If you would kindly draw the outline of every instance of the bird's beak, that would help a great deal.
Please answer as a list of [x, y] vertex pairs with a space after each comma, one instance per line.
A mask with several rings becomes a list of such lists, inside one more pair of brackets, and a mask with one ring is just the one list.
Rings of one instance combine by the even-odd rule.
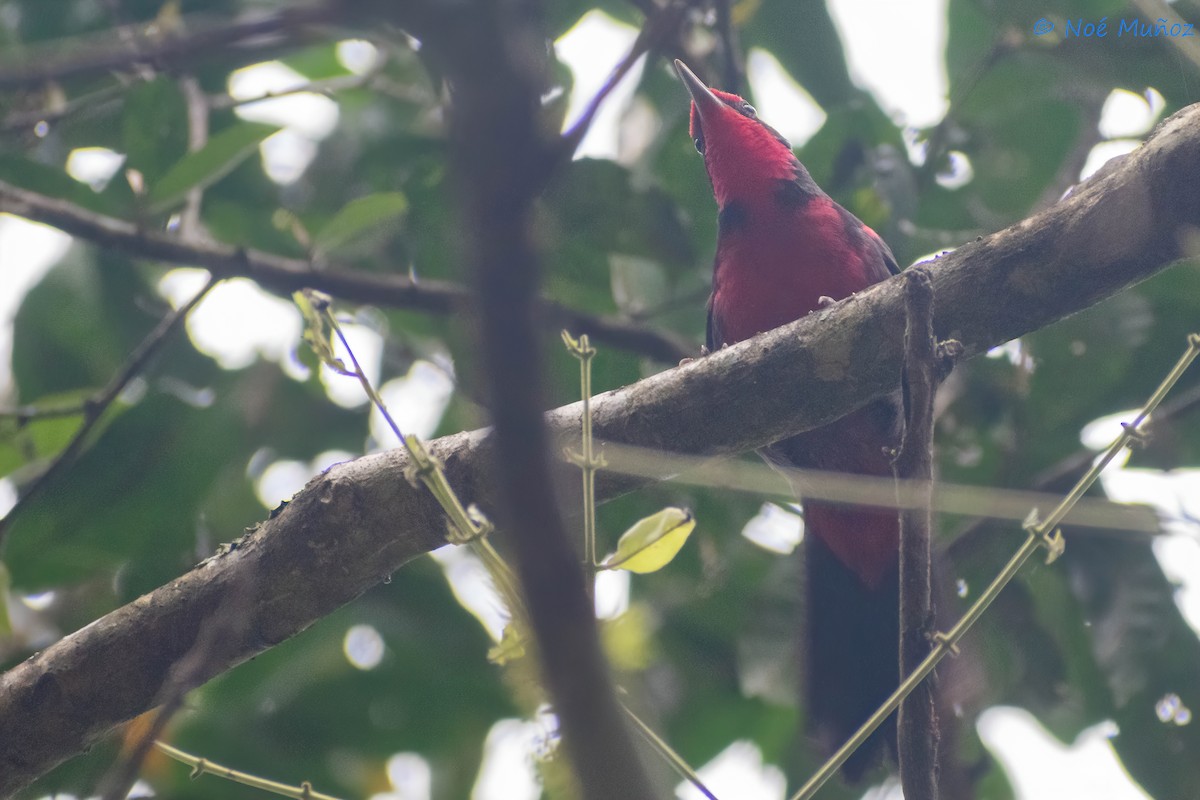
[[674, 59], [674, 66], [681, 80], [691, 96], [696, 109], [702, 122], [719, 110], [727, 107], [680, 59]]

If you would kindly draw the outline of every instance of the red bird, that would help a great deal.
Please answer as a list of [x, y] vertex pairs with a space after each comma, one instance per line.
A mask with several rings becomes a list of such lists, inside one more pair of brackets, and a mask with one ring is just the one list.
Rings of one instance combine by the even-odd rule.
[[[710, 89], [678, 59], [675, 67], [692, 98], [690, 132], [707, 168], [717, 205], [719, 229], [708, 318], [707, 347], [711, 352], [797, 319], [822, 306], [824, 297], [840, 300], [900, 272], [893, 254], [878, 235], [819, 188], [780, 134], [759, 119], [753, 107], [737, 95]], [[840, 746], [898, 685], [898, 517], [894, 511], [803, 500], [806, 534], [804, 541], [807, 622], [805, 632], [807, 714], [809, 729], [828, 754]], [[836, 422], [774, 444], [763, 451], [766, 460], [780, 465], [872, 476], [893, 475], [887, 449], [898, 445], [900, 430], [898, 395], [877, 400]], [[894, 716], [844, 766], [845, 777], [854, 781], [876, 762], [883, 741], [895, 752]]]

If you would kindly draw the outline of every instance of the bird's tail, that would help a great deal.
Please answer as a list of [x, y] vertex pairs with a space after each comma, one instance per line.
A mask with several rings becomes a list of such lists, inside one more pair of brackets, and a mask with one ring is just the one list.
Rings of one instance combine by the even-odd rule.
[[[895, 512], [805, 503], [807, 533], [804, 540], [806, 622], [804, 638], [806, 706], [809, 732], [826, 756], [841, 746], [892, 693], [899, 683], [898, 651], [899, 629], [898, 567], [886, 571], [874, 587], [843, 563], [824, 541], [828, 537], [813, 532], [829, 533], [829, 528], [851, 531], [881, 524], [896, 525]], [[842, 771], [848, 781], [856, 782], [879, 761], [885, 746], [896, 756], [896, 725], [894, 713], [847, 761]]]

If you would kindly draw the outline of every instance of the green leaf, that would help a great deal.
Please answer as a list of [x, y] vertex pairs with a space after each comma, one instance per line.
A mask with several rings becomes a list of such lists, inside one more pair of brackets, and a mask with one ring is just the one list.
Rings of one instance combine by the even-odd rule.
[[357, 250], [387, 236], [393, 223], [408, 210], [407, 196], [399, 192], [382, 192], [355, 199], [342, 208], [316, 235], [314, 242], [317, 252], [327, 255], [352, 248]]
[[683, 546], [695, 526], [695, 520], [690, 511], [675, 507], [667, 507], [655, 514], [640, 520], [621, 536], [615, 553], [609, 555], [599, 566], [604, 569], [624, 569], [632, 572], [647, 573], [659, 570], [671, 561]]
[[165, 210], [179, 202], [187, 192], [195, 188], [204, 188], [218, 181], [234, 169], [258, 147], [264, 139], [281, 130], [277, 126], [248, 122], [239, 122], [212, 137], [207, 145], [200, 150], [186, 155], [172, 166], [158, 183], [150, 189], [149, 204], [153, 211]]
[[153, 187], [187, 152], [187, 110], [186, 101], [175, 80], [165, 75], [137, 86], [126, 97], [121, 121], [123, 150], [127, 154], [126, 167], [140, 171], [148, 184]]

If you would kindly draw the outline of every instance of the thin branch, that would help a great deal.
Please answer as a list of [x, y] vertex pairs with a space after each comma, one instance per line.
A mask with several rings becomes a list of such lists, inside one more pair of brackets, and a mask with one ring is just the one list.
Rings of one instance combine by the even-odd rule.
[[[437, 500], [405, 483], [408, 458], [396, 450], [337, 465], [315, 479], [284, 508], [230, 547], [169, 584], [67, 636], [0, 676], [0, 796], [11, 795], [62, 761], [86, 750], [116, 725], [151, 708], [168, 669], [194, 642], [201, 624], [243, 570], [253, 569], [258, 600], [246, 613], [255, 636], [237, 643], [224, 661], [206, 664], [208, 679], [302, 631], [415, 558], [445, 543], [445, 519]], [[1168, 118], [1145, 144], [1102, 178], [1089, 180], [1067, 199], [1043, 213], [938, 259], [931, 268], [936, 296], [935, 332], [963, 341], [966, 355], [977, 354], [1091, 306], [1191, 255], [1179, 232], [1199, 227], [1200, 105]], [[901, 363], [904, 320], [903, 292], [898, 277], [796, 322], [593, 399], [593, 423], [596, 439], [709, 457], [745, 452], [830, 422], [892, 388]], [[458, 494], [489, 512], [492, 505], [496, 440], [488, 430], [447, 436], [429, 445]], [[550, 411], [545, 422], [562, 444], [580, 440], [580, 405]], [[599, 502], [671, 474], [635, 479], [597, 475]]]
[[[927, 507], [932, 487], [925, 481], [833, 473], [816, 470], [778, 467], [744, 460], [728, 461], [597, 440], [607, 462], [604, 471], [609, 476], [625, 476], [638, 485], [668, 476], [674, 484], [742, 493], [785, 503], [795, 503], [794, 485], [804, 485], [806, 498], [842, 504], [907, 510]], [[937, 482], [932, 488], [932, 511], [1001, 521], [1020, 522], [1028, 515], [1028, 508], [1058, 501], [1059, 494]], [[1068, 521], [1070, 525], [1100, 528], [1095, 535], [1119, 536], [1143, 542], [1161, 532], [1157, 516], [1145, 506], [1123, 504], [1099, 498], [1086, 498], [1073, 507]]]
[[384, 50], [379, 50], [379, 55], [368, 70], [359, 74], [340, 75], [319, 80], [310, 81], [285, 89], [267, 91], [255, 96], [243, 98], [236, 98], [227, 94], [213, 95], [208, 98], [209, 107], [213, 110], [225, 110], [268, 100], [304, 93], [331, 95], [339, 92], [372, 87], [388, 62]]
[[22, 406], [12, 408], [0, 409], [0, 418], [13, 419], [19, 427], [36, 420], [43, 419], [50, 419], [83, 415], [86, 411], [87, 403], [75, 403], [63, 406], [40, 407], [32, 405]]
[[266, 779], [230, 768], [204, 758], [193, 755], [160, 741], [153, 742], [160, 752], [192, 768], [191, 778], [197, 778], [204, 774], [209, 774], [264, 791], [298, 800], [338, 800], [338, 798], [315, 791], [307, 782], [297, 786], [293, 786]]
[[[382, 53], [369, 70], [360, 74], [339, 75], [334, 77], [306, 82], [286, 89], [267, 91], [252, 97], [238, 98], [222, 93], [207, 96], [206, 101], [211, 111], [227, 110], [263, 101], [304, 93], [318, 94], [328, 96], [340, 92], [363, 88], [381, 88], [380, 74], [388, 61]], [[125, 81], [84, 94], [53, 107], [31, 109], [11, 112], [0, 120], [0, 132], [24, 131], [42, 122], [51, 124], [85, 110], [99, 110], [105, 105], [118, 103], [129, 87]], [[416, 88], [389, 85], [385, 83], [388, 96], [400, 96], [413, 101], [428, 101], [428, 93]]]
[[598, 351], [590, 345], [587, 335], [583, 335], [577, 341], [564, 329], [562, 336], [567, 351], [580, 362], [580, 385], [582, 432], [580, 452], [566, 451], [567, 459], [580, 468], [582, 477], [581, 484], [583, 524], [584, 562], [587, 591], [589, 598], [593, 597], [598, 560], [596, 548], [595, 511], [595, 477], [598, 469], [606, 466], [603, 456], [596, 457], [594, 451], [594, 440], [591, 428], [591, 363]]
[[721, 44], [723, 60], [723, 87], [726, 91], [736, 94], [742, 94], [745, 78], [742, 66], [742, 53], [736, 29], [732, 17], [733, 0], [715, 0], [716, 18], [716, 31]]
[[687, 781], [694, 787], [708, 800], [719, 800], [686, 761], [662, 738], [622, 702], [621, 708], [635, 728], [643, 737], [663, 758], [681, 778]]
[[286, 8], [229, 22], [215, 24], [192, 17], [185, 19], [179, 31], [162, 31], [149, 24], [127, 32], [126, 36], [105, 38], [100, 41], [58, 40], [18, 53], [21, 59], [0, 63], [0, 89], [31, 88], [46, 82], [148, 64], [156, 66], [176, 66], [241, 47], [259, 48], [282, 39], [298, 39], [309, 26], [329, 21], [337, 9], [338, 3], [326, 2], [297, 8]]
[[579, 118], [561, 137], [561, 151], [556, 158], [570, 157], [583, 139], [604, 101], [644, 55], [662, 48], [670, 37], [677, 36], [684, 16], [691, 4], [688, 0], [673, 0], [666, 6], [654, 11], [649, 15], [631, 49], [614, 68], [606, 82], [591, 100]]
[[122, 84], [114, 84], [80, 96], [50, 108], [38, 108], [8, 112], [0, 123], [0, 132], [25, 131], [42, 123], [51, 124], [86, 109], [98, 109], [109, 104], [116, 105], [129, 87]]
[[[135, 257], [185, 266], [203, 267], [219, 278], [242, 276], [252, 278], [266, 289], [288, 296], [302, 288], [314, 288], [343, 300], [445, 315], [466, 309], [471, 295], [456, 284], [435, 280], [414, 280], [405, 274], [365, 273], [332, 265], [318, 271], [305, 261], [216, 242], [186, 242], [176, 235], [144, 230], [132, 222], [92, 212], [67, 201], [43, 195], [0, 181], [0, 210], [50, 225], [94, 244]], [[696, 352], [697, 348], [679, 335], [617, 319], [586, 314], [547, 299], [539, 302], [539, 322], [551, 329], [567, 328], [590, 335], [596, 342], [649, 356], [665, 363], [673, 363]]]
[[[929, 652], [934, 625], [931, 582], [931, 507], [933, 483], [932, 458], [934, 398], [939, 380], [940, 367], [933, 332], [933, 291], [928, 267], [917, 267], [904, 273], [906, 314], [904, 374], [905, 422], [903, 442], [893, 464], [896, 480], [919, 481], [926, 487], [921, 505], [899, 512], [900, 552], [899, 561], [900, 625], [899, 658], [901, 679], [911, 674]], [[938, 726], [932, 686], [925, 681], [901, 703], [898, 721], [898, 751], [901, 783], [906, 796], [938, 800]]]
[[186, 318], [188, 314], [213, 286], [216, 280], [210, 277], [204, 286], [184, 305], [167, 314], [134, 350], [108, 384], [85, 401], [82, 409], [84, 418], [79, 428], [46, 469], [22, 487], [22, 491], [18, 500], [0, 521], [0, 545], [4, 541], [14, 521], [33, 499], [39, 495], [60, 473], [72, 464], [87, 442], [89, 435], [104, 414], [133, 378], [145, 370], [148, 365]]

